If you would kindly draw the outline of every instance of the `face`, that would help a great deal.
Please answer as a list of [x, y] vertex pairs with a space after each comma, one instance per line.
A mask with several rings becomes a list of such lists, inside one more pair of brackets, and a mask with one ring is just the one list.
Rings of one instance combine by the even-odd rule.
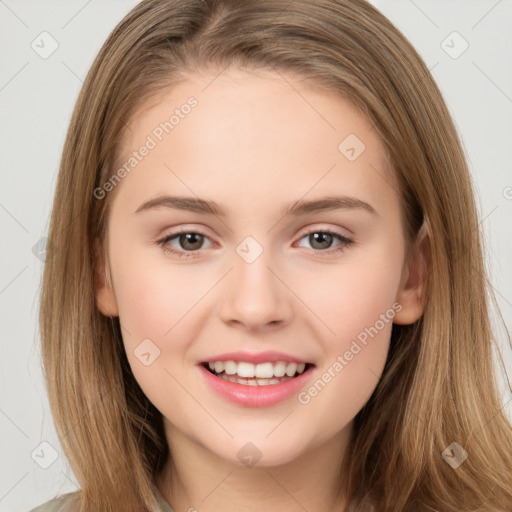
[[[346, 437], [354, 418], [368, 400], [377, 385], [386, 360], [392, 324], [413, 322], [422, 314], [413, 268], [406, 255], [399, 196], [383, 145], [369, 122], [347, 100], [274, 73], [253, 73], [232, 70], [213, 79], [215, 75], [194, 76], [155, 97], [134, 115], [124, 136], [118, 180], [97, 193], [98, 198], [112, 193], [107, 242], [113, 289], [101, 281], [97, 287], [97, 305], [105, 315], [120, 317], [124, 344], [133, 373], [145, 394], [163, 415], [167, 434], [180, 437], [224, 460], [243, 465], [245, 450], [269, 466], [287, 463], [329, 441]], [[222, 376], [208, 372], [208, 361]]]

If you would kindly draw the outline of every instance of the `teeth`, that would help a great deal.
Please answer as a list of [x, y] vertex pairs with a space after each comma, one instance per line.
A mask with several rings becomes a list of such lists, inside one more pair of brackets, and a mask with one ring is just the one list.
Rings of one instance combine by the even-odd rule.
[[223, 363], [220, 361], [221, 366], [223, 364], [224, 366], [224, 370], [227, 375], [235, 375], [237, 372], [237, 364], [233, 361], [227, 361]]
[[[255, 365], [245, 362], [239, 362], [237, 366], [237, 370], [236, 372], [240, 377], [247, 378], [251, 378], [255, 376]], [[217, 361], [216, 364], [217, 366]]]
[[[274, 378], [287, 377], [293, 377], [296, 373], [301, 374], [305, 371], [305, 363], [285, 362], [283, 361], [254, 364], [247, 362], [236, 362], [232, 361], [217, 361], [208, 363], [210, 370], [214, 371], [218, 374], [224, 373], [226, 377], [240, 378], [240, 380], [255, 379], [255, 383], [260, 379], [267, 379], [259, 385], [264, 385], [271, 382]], [[225, 380], [235, 381], [228, 378]]]
[[274, 364], [274, 376], [277, 377], [282, 377], [285, 375], [286, 371], [287, 363], [281, 361]]
[[228, 375], [227, 376], [225, 372], [217, 376], [227, 381], [240, 384], [254, 386], [261, 386], [277, 384], [293, 379], [287, 376], [282, 378], [260, 379], [248, 379], [240, 378], [235, 375]]
[[269, 379], [273, 377], [274, 376], [273, 369], [274, 371], [273, 365], [270, 361], [266, 363], [261, 363], [256, 365], [255, 368], [254, 373], [256, 377], [260, 378]]
[[294, 376], [297, 370], [297, 363], [289, 363], [286, 368], [286, 375], [290, 376], [290, 377]]

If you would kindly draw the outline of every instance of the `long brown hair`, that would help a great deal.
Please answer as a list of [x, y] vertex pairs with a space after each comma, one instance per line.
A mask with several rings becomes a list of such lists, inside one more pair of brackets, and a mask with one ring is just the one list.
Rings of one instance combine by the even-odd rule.
[[[82, 489], [77, 493], [77, 511], [157, 511], [152, 492], [156, 477], [169, 456], [161, 414], [146, 398], [133, 376], [123, 348], [119, 319], [102, 316], [94, 302], [95, 242], [103, 243], [113, 193], [100, 200], [93, 193], [114, 174], [125, 124], [147, 98], [192, 73], [208, 69], [220, 72], [229, 66], [286, 72], [349, 99], [370, 119], [383, 140], [398, 181], [408, 242], [414, 242], [422, 225], [429, 237], [427, 300], [423, 318], [411, 325], [394, 325], [385, 371], [372, 397], [356, 417], [354, 434], [349, 447], [348, 479], [340, 483], [340, 490], [349, 496], [349, 511], [379, 511], [512, 510], [512, 427], [504, 412], [497, 390], [492, 355], [495, 339], [490, 326], [488, 288], [474, 195], [465, 157], [455, 128], [444, 101], [427, 67], [409, 42], [380, 12], [363, 0], [211, 0], [143, 0], [113, 30], [92, 65], [75, 106], [62, 156], [49, 231], [49, 249], [43, 277], [40, 317], [44, 371], [51, 408], [61, 444]], [[469, 454], [466, 460], [455, 469], [441, 455], [455, 441]]]

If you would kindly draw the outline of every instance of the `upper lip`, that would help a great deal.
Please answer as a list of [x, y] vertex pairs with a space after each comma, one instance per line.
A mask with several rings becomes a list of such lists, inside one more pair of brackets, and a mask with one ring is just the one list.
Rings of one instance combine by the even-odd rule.
[[256, 353], [252, 353], [241, 351], [236, 352], [222, 353], [201, 361], [201, 364], [218, 361], [249, 362], [255, 364], [261, 363], [282, 361], [286, 362], [307, 363], [309, 362], [301, 358], [280, 352], [274, 351], [267, 351]]

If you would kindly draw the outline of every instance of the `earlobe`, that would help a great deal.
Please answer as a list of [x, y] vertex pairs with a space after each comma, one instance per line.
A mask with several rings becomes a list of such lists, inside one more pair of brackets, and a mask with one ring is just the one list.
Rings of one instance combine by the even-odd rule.
[[100, 241], [96, 238], [94, 246], [94, 289], [97, 307], [104, 316], [111, 317], [115, 317], [119, 315], [118, 311], [118, 307], [111, 281], [107, 276], [108, 270], [105, 264], [105, 260], [103, 252], [103, 247]]
[[395, 314], [394, 323], [399, 324], [406, 325], [414, 323], [422, 316], [425, 306], [427, 277], [430, 259], [430, 239], [425, 222], [419, 231], [415, 242], [411, 248], [409, 255], [403, 270], [401, 283], [397, 296], [397, 301], [402, 307], [400, 311]]

